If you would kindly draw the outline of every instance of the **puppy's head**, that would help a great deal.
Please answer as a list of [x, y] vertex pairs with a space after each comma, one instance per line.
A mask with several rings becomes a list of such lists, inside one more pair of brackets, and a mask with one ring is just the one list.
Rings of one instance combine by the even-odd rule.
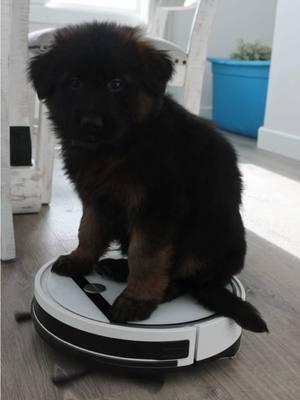
[[133, 125], [141, 122], [157, 111], [165, 90], [168, 81], [171, 77], [173, 70], [173, 66], [170, 59], [165, 53], [155, 49], [144, 39], [138, 29], [106, 23], [93, 23], [75, 26], [70, 26], [57, 31], [53, 44], [48, 51], [32, 59], [29, 66], [29, 77], [40, 99], [44, 100], [50, 109], [50, 116], [56, 126], [58, 134], [63, 138], [73, 140], [82, 141], [115, 143], [127, 133]]

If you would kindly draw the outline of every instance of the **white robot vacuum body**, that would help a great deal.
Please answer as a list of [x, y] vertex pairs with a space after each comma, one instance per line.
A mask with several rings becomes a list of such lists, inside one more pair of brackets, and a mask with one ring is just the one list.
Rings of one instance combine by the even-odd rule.
[[[126, 367], [151, 369], [184, 367], [210, 358], [231, 357], [238, 351], [242, 328], [229, 318], [218, 315], [200, 305], [191, 297], [186, 295], [160, 305], [147, 320], [122, 324], [111, 323], [108, 318], [110, 307], [119, 294], [124, 290], [125, 285], [106, 279], [95, 273], [87, 276], [74, 278], [61, 276], [51, 272], [52, 262], [48, 262], [38, 272], [35, 279], [34, 298], [32, 304], [32, 316], [37, 332], [50, 344], [64, 351], [90, 361]], [[241, 282], [234, 277], [228, 288], [241, 298], [245, 300], [245, 292]]]

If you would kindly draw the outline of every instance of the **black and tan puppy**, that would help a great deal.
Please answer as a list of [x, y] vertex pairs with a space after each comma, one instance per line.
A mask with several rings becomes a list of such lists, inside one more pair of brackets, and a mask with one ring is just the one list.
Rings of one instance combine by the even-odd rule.
[[159, 303], [187, 291], [206, 306], [237, 321], [241, 326], [254, 331], [267, 331], [267, 326], [252, 305], [239, 299], [224, 288], [231, 278], [242, 269], [246, 250], [244, 229], [239, 210], [241, 199], [241, 180], [234, 151], [224, 138], [208, 123], [188, 112], [165, 94], [166, 85], [173, 72], [173, 65], [168, 55], [153, 48], [136, 29], [105, 23], [93, 23], [59, 29], [51, 49], [30, 61], [29, 76], [39, 96], [48, 106], [50, 119], [61, 142], [66, 173], [74, 184], [83, 204], [83, 214], [79, 230], [79, 246], [70, 254], [59, 257], [52, 269], [59, 274], [87, 274], [112, 241], [118, 241], [124, 254], [128, 255], [128, 260], [102, 262], [98, 266], [98, 271], [120, 280], [127, 280], [127, 287], [111, 307], [111, 319], [119, 322], [147, 318]]

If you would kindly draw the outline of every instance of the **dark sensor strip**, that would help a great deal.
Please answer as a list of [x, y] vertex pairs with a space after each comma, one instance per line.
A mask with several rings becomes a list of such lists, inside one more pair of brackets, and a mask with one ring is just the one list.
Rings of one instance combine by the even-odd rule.
[[110, 320], [110, 310], [111, 306], [99, 292], [93, 293], [85, 291], [84, 288], [88, 285], [90, 285], [90, 283], [85, 277], [81, 276], [77, 275], [79, 276], [73, 276], [72, 278], [73, 280], [85, 294], [85, 295], [89, 297], [90, 299], [106, 317]]

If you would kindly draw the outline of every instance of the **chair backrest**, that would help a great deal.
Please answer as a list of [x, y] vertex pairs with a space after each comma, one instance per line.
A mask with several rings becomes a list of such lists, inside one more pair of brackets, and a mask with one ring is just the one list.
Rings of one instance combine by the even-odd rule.
[[215, 13], [218, 0], [199, 0], [195, 2], [195, 11], [193, 20], [190, 32], [189, 40], [187, 46], [187, 53], [190, 53], [198, 40], [207, 42], [207, 39], [210, 33]]
[[204, 74], [207, 54], [208, 41], [213, 22], [218, 0], [198, 0], [187, 47], [187, 53], [188, 59], [187, 63], [183, 96], [183, 105], [192, 112], [198, 114], [200, 110], [200, 106]]
[[176, 7], [183, 7], [186, 0], [149, 0], [148, 10], [147, 33], [150, 36], [162, 38], [165, 38], [165, 33], [167, 25], [168, 15], [167, 10]]
[[[183, 95], [182, 102], [184, 106], [194, 113], [199, 113], [207, 51], [208, 40], [212, 25], [218, 0], [198, 0], [187, 7], [183, 5], [170, 6], [170, 2], [160, 1], [156, 1], [157, 8], [153, 15], [157, 19], [150, 24], [150, 29], [159, 36], [150, 38], [153, 42], [159, 48], [169, 52], [176, 64], [176, 72], [173, 79], [170, 83], [170, 86], [183, 87]], [[175, 13], [184, 13], [192, 8], [195, 10], [187, 44], [185, 49], [181, 49], [173, 43], [163, 40], [166, 34], [168, 20]], [[162, 4], [168, 3], [167, 7]]]

